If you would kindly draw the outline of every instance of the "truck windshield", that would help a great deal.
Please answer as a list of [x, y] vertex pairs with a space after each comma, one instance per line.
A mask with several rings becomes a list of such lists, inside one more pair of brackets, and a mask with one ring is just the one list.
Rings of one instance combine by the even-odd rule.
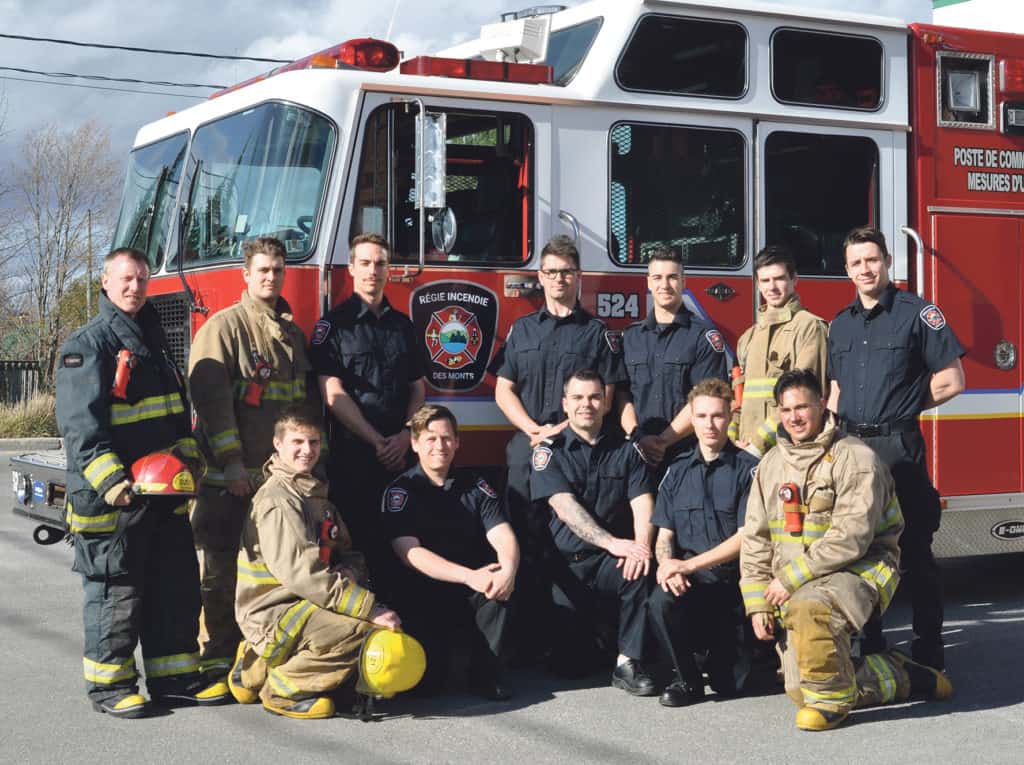
[[165, 243], [183, 168], [187, 144], [187, 134], [182, 133], [134, 150], [130, 156], [119, 218], [113, 241], [115, 248], [130, 247], [146, 253], [152, 271], [158, 270], [164, 258]]
[[310, 254], [319, 218], [328, 169], [336, 139], [336, 130], [326, 118], [291, 104], [267, 103], [200, 127], [195, 134], [189, 164], [190, 176], [198, 165], [201, 174], [194, 186], [185, 252], [186, 267], [220, 261], [241, 259], [241, 242], [262, 235], [282, 240], [289, 258], [302, 259]]

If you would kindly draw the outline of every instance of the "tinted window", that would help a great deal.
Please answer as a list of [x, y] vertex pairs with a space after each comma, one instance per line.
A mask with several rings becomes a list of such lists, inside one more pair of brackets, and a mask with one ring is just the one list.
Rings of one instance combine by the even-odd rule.
[[787, 245], [795, 252], [799, 275], [844, 275], [842, 243], [846, 234], [858, 225], [878, 225], [879, 186], [878, 171], [879, 153], [875, 143], [866, 137], [775, 132], [767, 138], [765, 147], [766, 243]]
[[554, 85], [566, 85], [577, 72], [592, 44], [602, 24], [602, 18], [596, 18], [575, 26], [552, 32], [549, 39], [545, 63], [553, 67]]
[[195, 134], [191, 155], [192, 163], [199, 162], [200, 176], [192, 185], [191, 220], [186, 243], [186, 263], [195, 259], [203, 262], [241, 259], [241, 243], [246, 239], [263, 236], [280, 238], [290, 259], [306, 257], [312, 246], [312, 235], [318, 222], [326, 179], [335, 141], [335, 130], [324, 117], [289, 104], [267, 103], [203, 126]]
[[779, 101], [820, 106], [873, 110], [880, 106], [882, 94], [882, 46], [877, 39], [807, 31], [782, 29], [772, 36], [772, 86], [775, 96]]
[[618, 64], [617, 79], [623, 89], [665, 93], [736, 98], [742, 96], [746, 87], [747, 35], [739, 24], [656, 15], [648, 15], [641, 18]]
[[[482, 265], [519, 264], [529, 259], [532, 245], [533, 172], [532, 167], [533, 128], [528, 118], [519, 114], [446, 111], [447, 129], [446, 156], [446, 205], [455, 215], [457, 234], [451, 253], [435, 250], [430, 223], [437, 210], [427, 210], [424, 246], [427, 262], [473, 263]], [[401, 107], [380, 107], [367, 122], [358, 179], [355, 213], [351, 224], [350, 238], [360, 233], [380, 233], [393, 244], [392, 261], [411, 262], [419, 258], [419, 214], [415, 207], [415, 109], [407, 113]]]
[[117, 228], [113, 239], [114, 247], [130, 247], [146, 253], [152, 271], [158, 269], [164, 258], [165, 241], [174, 209], [186, 154], [187, 134], [181, 134], [131, 152]]
[[618, 265], [643, 265], [654, 247], [667, 246], [679, 251], [687, 265], [701, 267], [737, 267], [744, 259], [745, 201], [745, 143], [742, 135], [732, 131], [620, 123], [610, 133], [611, 175], [609, 213], [609, 252]]

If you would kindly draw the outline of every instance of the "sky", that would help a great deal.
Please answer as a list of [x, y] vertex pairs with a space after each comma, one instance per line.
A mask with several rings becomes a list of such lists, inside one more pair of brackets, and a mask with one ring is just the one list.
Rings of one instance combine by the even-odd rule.
[[[358, 36], [388, 37], [408, 56], [431, 52], [477, 36], [480, 25], [497, 21], [501, 12], [537, 4], [540, 0], [361, 0], [291, 0], [287, 3], [258, 0], [178, 0], [162, 3], [141, 3], [136, 0], [0, 0], [0, 32], [5, 33], [142, 47], [288, 59], [293, 59]], [[186, 96], [207, 96], [212, 90], [56, 79], [0, 69], [0, 98], [5, 101], [4, 133], [0, 142], [0, 171], [7, 166], [27, 133], [50, 122], [72, 127], [91, 119], [109, 128], [114, 153], [126, 156], [139, 125], [198, 102]], [[0, 66], [51, 72], [81, 73], [149, 80], [228, 85], [271, 69], [273, 64], [219, 61], [65, 46], [0, 38]], [[894, 16], [909, 21], [931, 21], [931, 0], [799, 0], [796, 4]], [[24, 82], [12, 78], [169, 93], [157, 95]], [[564, 5], [578, 5], [580, 0], [561, 0]]]

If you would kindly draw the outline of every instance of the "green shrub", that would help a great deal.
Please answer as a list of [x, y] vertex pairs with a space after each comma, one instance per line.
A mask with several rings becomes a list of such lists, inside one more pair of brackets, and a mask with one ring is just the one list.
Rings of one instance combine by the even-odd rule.
[[0, 438], [54, 437], [58, 435], [55, 413], [55, 399], [53, 395], [39, 393], [24, 403], [0, 405]]

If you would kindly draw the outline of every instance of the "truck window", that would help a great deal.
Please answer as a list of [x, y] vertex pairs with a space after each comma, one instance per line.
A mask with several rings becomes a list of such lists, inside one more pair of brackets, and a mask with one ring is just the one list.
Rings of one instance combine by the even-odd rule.
[[882, 102], [883, 48], [876, 38], [793, 29], [779, 29], [773, 34], [771, 42], [771, 72], [772, 92], [779, 102], [851, 109], [877, 110]]
[[282, 240], [289, 258], [300, 259], [310, 254], [318, 222], [328, 170], [336, 140], [335, 129], [327, 119], [311, 111], [284, 103], [267, 103], [199, 127], [193, 141], [189, 172], [194, 174], [195, 162], [201, 163], [201, 174], [194, 186], [191, 221], [186, 242], [186, 266], [241, 259], [241, 243], [247, 239], [266, 235]]
[[145, 252], [152, 272], [158, 270], [164, 259], [166, 238], [175, 206], [189, 135], [182, 133], [132, 151], [130, 155], [118, 221], [113, 240], [114, 248], [129, 247]]
[[[457, 237], [449, 254], [435, 249], [430, 230], [431, 220], [440, 210], [427, 210], [424, 246], [428, 263], [516, 267], [529, 260], [532, 249], [533, 225], [533, 127], [528, 118], [519, 114], [438, 109], [427, 107], [429, 113], [446, 113], [447, 124], [445, 205], [455, 213]], [[360, 233], [380, 233], [393, 244], [392, 262], [409, 263], [419, 259], [418, 212], [415, 207], [415, 107], [407, 112], [402, 105], [379, 107], [367, 120], [359, 169], [355, 210], [350, 229], [350, 239]]]
[[747, 32], [738, 23], [649, 14], [639, 20], [616, 68], [616, 80], [626, 90], [693, 96], [710, 96], [724, 98], [739, 98], [745, 93], [747, 85]]
[[878, 225], [879, 209], [878, 147], [869, 137], [776, 132], [767, 137], [765, 145], [765, 212], [766, 244], [785, 244], [795, 253], [799, 275], [845, 275], [842, 241], [851, 229], [864, 225]]
[[555, 85], [564, 86], [572, 80], [590, 49], [604, 19], [598, 17], [570, 27], [551, 32], [549, 39], [545, 63], [553, 67], [553, 81]]
[[610, 132], [609, 254], [615, 264], [625, 266], [644, 266], [653, 247], [667, 246], [678, 250], [689, 267], [736, 268], [744, 260], [746, 149], [744, 137], [736, 131], [628, 123], [618, 123]]

